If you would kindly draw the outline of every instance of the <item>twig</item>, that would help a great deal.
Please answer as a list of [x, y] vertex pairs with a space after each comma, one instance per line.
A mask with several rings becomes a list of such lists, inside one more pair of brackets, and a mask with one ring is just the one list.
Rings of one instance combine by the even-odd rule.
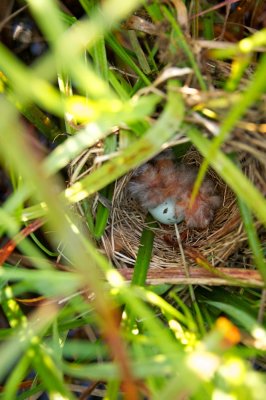
[[[256, 270], [251, 270], [240, 268], [215, 268], [218, 274], [224, 276], [217, 276], [210, 271], [200, 268], [194, 267], [189, 270], [189, 277], [187, 277], [184, 270], [176, 267], [169, 267], [167, 268], [150, 268], [148, 272], [146, 283], [153, 285], [168, 283], [173, 285], [178, 284], [191, 284], [215, 286], [225, 285], [232, 286], [242, 285], [248, 287], [263, 287], [264, 285], [260, 273]], [[128, 281], [132, 280], [133, 268], [124, 268], [119, 270], [120, 274]], [[227, 276], [232, 279], [226, 279]]]

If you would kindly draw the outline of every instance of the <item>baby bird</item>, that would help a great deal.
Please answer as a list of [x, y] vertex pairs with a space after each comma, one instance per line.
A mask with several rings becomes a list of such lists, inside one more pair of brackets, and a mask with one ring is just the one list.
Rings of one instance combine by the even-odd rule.
[[184, 220], [189, 228], [197, 228], [202, 229], [207, 227], [213, 219], [215, 212], [221, 205], [221, 198], [215, 191], [214, 183], [209, 178], [205, 178], [197, 195], [193, 203], [191, 205], [191, 195], [194, 183], [198, 172], [196, 168], [182, 164], [176, 165], [169, 152], [163, 152], [152, 160], [136, 169], [128, 186], [128, 190], [132, 197], [136, 199], [143, 208], [151, 213], [157, 219], [164, 224], [178, 223]]

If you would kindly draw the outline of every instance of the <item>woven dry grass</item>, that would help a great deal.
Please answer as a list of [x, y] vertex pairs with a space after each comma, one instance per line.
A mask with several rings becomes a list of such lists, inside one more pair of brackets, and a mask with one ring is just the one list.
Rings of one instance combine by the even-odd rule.
[[[242, 250], [245, 254], [245, 259], [248, 260], [248, 253], [246, 242], [247, 237], [242, 224], [235, 195], [212, 169], [209, 173], [223, 199], [222, 207], [217, 212], [213, 221], [209, 227], [203, 230], [187, 229], [185, 222], [178, 225], [187, 261], [189, 266], [196, 266], [198, 257], [205, 260], [213, 266], [226, 266], [229, 258]], [[127, 186], [132, 174], [128, 174], [116, 182], [109, 223], [102, 239], [102, 245], [106, 254], [118, 268], [133, 266], [135, 262], [143, 229], [147, 224], [145, 220], [146, 214], [134, 200], [128, 195]], [[174, 226], [167, 226], [158, 223], [158, 228], [152, 228], [155, 234], [152, 259], [150, 264], [150, 268], [169, 268], [178, 267], [183, 268], [183, 261], [177, 241]], [[252, 154], [242, 152], [238, 153], [238, 158], [246, 175], [263, 191], [265, 190], [265, 166]], [[193, 147], [183, 158], [182, 162], [189, 165], [200, 166], [202, 158]], [[234, 137], [228, 145], [234, 148]], [[261, 151], [253, 149], [253, 153], [258, 151], [261, 159]]]
[[[187, 229], [185, 222], [178, 225], [187, 264], [196, 268], [199, 259], [216, 268], [220, 267], [249, 269], [254, 267], [252, 259], [252, 255], [247, 243], [247, 237], [241, 219], [235, 195], [211, 168], [208, 172], [223, 200], [222, 207], [217, 211], [214, 220], [205, 230]], [[105, 253], [117, 268], [132, 268], [135, 263], [140, 243], [140, 238], [146, 223], [146, 212], [129, 196], [127, 185], [133, 173], [129, 173], [116, 182], [108, 224], [99, 244], [100, 250]], [[222, 150], [229, 154], [234, 154], [234, 159], [240, 165], [243, 172], [258, 189], [262, 193], [266, 196], [266, 166], [265, 153], [266, 149], [265, 98], [256, 107], [249, 110], [241, 121], [237, 125], [224, 145]], [[156, 228], [152, 228], [155, 234], [151, 263], [150, 268], [162, 268], [166, 269], [177, 268], [184, 270], [184, 261], [181, 256], [177, 240], [174, 226], [167, 226], [158, 223]], [[115, 154], [103, 155], [103, 145], [99, 142], [96, 147], [88, 150], [79, 156], [71, 165], [70, 179], [71, 183], [90, 173]], [[223, 120], [224, 109], [217, 109], [217, 121], [209, 128], [209, 120], [196, 118], [195, 112], [188, 114], [187, 121], [204, 127], [204, 132], [212, 137], [219, 127], [219, 121]], [[189, 109], [196, 104], [211, 101], [218, 96], [217, 90], [208, 92], [210, 96], [206, 99], [206, 93], [197, 92], [196, 95], [183, 93], [185, 102]], [[182, 163], [199, 167], [202, 161], [202, 156], [192, 147], [183, 158]], [[183, 143], [187, 140], [185, 136], [179, 134], [171, 143], [176, 144]], [[256, 227], [261, 237], [261, 240], [265, 239], [265, 229], [256, 221]], [[96, 196], [93, 206], [93, 212], [96, 216], [98, 197]], [[225, 108], [228, 109], [228, 103]]]

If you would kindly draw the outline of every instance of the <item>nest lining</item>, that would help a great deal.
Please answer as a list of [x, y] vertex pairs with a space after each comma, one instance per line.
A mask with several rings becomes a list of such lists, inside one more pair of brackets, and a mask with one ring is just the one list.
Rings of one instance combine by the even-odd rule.
[[[194, 254], [200, 255], [214, 266], [223, 266], [230, 256], [245, 244], [246, 237], [240, 216], [235, 195], [213, 170], [209, 170], [209, 176], [216, 185], [218, 191], [223, 199], [223, 204], [216, 213], [214, 219], [208, 228], [202, 230], [188, 229], [184, 223], [179, 224], [178, 226], [186, 256], [191, 266], [196, 265]], [[133, 174], [128, 174], [116, 182], [111, 214], [106, 232], [102, 240], [102, 244], [105, 252], [118, 268], [133, 266], [135, 262], [140, 242], [141, 235], [144, 227], [149, 227], [145, 221], [147, 213], [140, 207], [138, 203], [129, 196], [127, 186]], [[155, 234], [152, 257], [150, 266], [152, 268], [182, 267], [183, 263], [176, 237], [174, 226], [165, 225], [158, 223], [158, 227], [152, 229]], [[199, 167], [203, 159], [196, 150], [192, 149], [183, 158], [182, 163]], [[247, 162], [246, 171], [252, 181], [257, 181], [256, 176], [259, 172], [254, 170], [254, 166]]]
[[[213, 222], [205, 230], [187, 229], [185, 222], [178, 225], [188, 265], [197, 266], [193, 252], [201, 256], [214, 266], [253, 268], [252, 255], [246, 242], [247, 238], [241, 220], [235, 195], [211, 168], [207, 174], [214, 181], [218, 191], [223, 200], [223, 205], [216, 213]], [[106, 254], [117, 268], [134, 267], [140, 243], [142, 230], [149, 225], [145, 222], [147, 213], [128, 195], [127, 186], [133, 174], [129, 173], [116, 182], [110, 215], [107, 227], [99, 245], [99, 250]], [[226, 152], [237, 154], [238, 161], [244, 173], [262, 194], [266, 195], [266, 189], [265, 136], [258, 132], [252, 133], [237, 129], [229, 140], [223, 147]], [[150, 267], [155, 268], [179, 267], [183, 269], [183, 263], [177, 241], [174, 226], [167, 226], [158, 223], [156, 228], [152, 228], [155, 234], [152, 257]], [[99, 167], [98, 156], [102, 155], [102, 148], [98, 146], [87, 151], [85, 155], [88, 168], [83, 174], [89, 174]], [[202, 161], [201, 155], [192, 147], [183, 158], [182, 162], [189, 165], [199, 167]], [[244, 151], [237, 146], [243, 137], [250, 140], [249, 146]], [[96, 214], [98, 199], [97, 195], [92, 204], [92, 213]], [[263, 234], [261, 224], [255, 223], [258, 231]]]

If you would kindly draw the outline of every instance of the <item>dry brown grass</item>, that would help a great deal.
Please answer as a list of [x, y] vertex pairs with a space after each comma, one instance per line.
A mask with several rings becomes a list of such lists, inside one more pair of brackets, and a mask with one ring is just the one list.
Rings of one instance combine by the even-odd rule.
[[[248, 260], [249, 253], [246, 246], [246, 235], [241, 220], [235, 195], [212, 169], [209, 173], [223, 199], [222, 207], [217, 212], [213, 221], [209, 227], [203, 230], [187, 229], [185, 223], [179, 224], [179, 230], [186, 256], [190, 266], [196, 266], [198, 256], [213, 266], [217, 267], [226, 266], [230, 257], [237, 254], [240, 250], [245, 252], [245, 259]], [[145, 221], [146, 213], [140, 207], [128, 194], [127, 186], [132, 174], [128, 174], [116, 182], [110, 217], [105, 234], [102, 239], [102, 245], [105, 252], [118, 268], [133, 266], [135, 262], [143, 228], [148, 225]], [[183, 262], [177, 242], [174, 226], [169, 226], [158, 223], [158, 227], [152, 228], [155, 234], [152, 259], [150, 264], [150, 268], [182, 268]], [[250, 179], [259, 186], [265, 185], [265, 176], [261, 175], [264, 170], [259, 162], [248, 154], [241, 152], [238, 158], [242, 160], [243, 169]], [[202, 160], [202, 156], [192, 148], [183, 158], [182, 162], [195, 166], [199, 166]]]

